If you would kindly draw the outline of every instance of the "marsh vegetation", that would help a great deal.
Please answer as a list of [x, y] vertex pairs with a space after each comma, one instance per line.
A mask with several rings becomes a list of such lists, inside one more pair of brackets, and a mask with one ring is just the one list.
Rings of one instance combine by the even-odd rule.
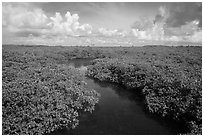
[[[2, 134], [51, 134], [66, 129], [65, 134], [80, 134], [79, 131], [83, 134], [146, 134], [148, 132], [154, 134], [201, 134], [202, 124], [202, 47], [175, 47], [155, 46], [133, 47], [71, 47], [55, 46], [56, 47], [43, 46], [3, 45], [2, 50]], [[174, 124], [170, 122], [170, 126], [166, 126], [170, 120], [180, 123], [185, 127], [185, 130], [175, 131], [171, 131], [161, 127], [162, 124], [152, 122], [157, 127], [161, 128], [149, 130], [145, 124], [141, 125], [135, 124], [131, 127], [125, 121], [137, 122], [138, 118], [134, 117], [143, 117], [143, 122], [149, 125], [147, 116], [154, 116], [150, 119], [162, 119], [162, 123], [168, 122], [162, 127], [172, 128]], [[122, 120], [114, 126], [114, 121], [110, 124], [103, 122], [110, 114], [110, 119], [117, 117]], [[103, 126], [93, 127], [96, 123], [90, 123], [89, 119], [98, 118], [97, 121], [101, 121]], [[87, 129], [79, 129], [88, 126], [99, 132], [92, 133], [89, 131], [83, 132]], [[138, 105], [138, 100], [140, 100], [138, 112], [141, 112], [139, 116], [135, 110]], [[112, 112], [109, 114], [102, 113], [105, 108]], [[128, 96], [125, 101], [121, 99], [115, 99], [122, 96]], [[106, 126], [113, 129], [108, 132], [102, 132], [107, 130]], [[107, 109], [108, 104], [113, 103], [112, 108]], [[106, 88], [103, 87], [103, 82], [106, 82], [105, 87], [109, 84], [112, 84]], [[115, 85], [120, 85], [118, 90], [109, 87], [119, 87]], [[85, 66], [83, 71], [77, 68]], [[133, 132], [138, 129], [144, 132]], [[117, 96], [113, 94], [117, 91], [119, 91]], [[101, 103], [107, 104], [101, 108]], [[83, 122], [80, 128], [80, 119]], [[135, 107], [131, 107], [132, 111], [130, 111], [130, 105]], [[119, 115], [123, 110], [124, 114]], [[98, 84], [94, 85], [96, 80]], [[109, 94], [102, 92], [111, 92]], [[96, 130], [96, 128], [101, 128], [100, 130]], [[119, 132], [124, 130], [128, 132]], [[126, 107], [128, 111], [124, 111]], [[71, 61], [75, 59], [74, 63]]]

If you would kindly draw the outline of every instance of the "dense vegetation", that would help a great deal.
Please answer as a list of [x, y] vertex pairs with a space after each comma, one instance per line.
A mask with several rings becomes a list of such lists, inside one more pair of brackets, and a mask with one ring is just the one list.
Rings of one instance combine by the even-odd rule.
[[146, 103], [147, 110], [151, 113], [179, 121], [184, 122], [189, 130], [188, 134], [201, 134], [202, 124], [202, 51], [201, 47], [172, 47], [156, 46], [134, 47], [116, 47], [118, 48], [108, 47], [104, 48], [100, 47], [67, 47], [57, 46], [53, 47], [43, 46], [25, 46], [3, 45], [2, 50], [2, 124], [3, 134], [46, 134], [60, 128], [74, 128], [79, 124], [78, 116], [85, 111], [92, 112], [99, 98], [99, 94], [95, 90], [86, 89], [83, 81], [84, 75], [76, 69], [66, 65], [69, 60], [77, 58], [84, 58], [95, 59], [88, 68], [87, 76], [103, 81], [113, 82], [124, 86], [136, 92], [140, 92], [143, 96]]
[[3, 51], [2, 70], [2, 134], [48, 134], [56, 130], [63, 128], [68, 128], [66, 129], [75, 128], [79, 123], [78, 116], [85, 111], [88, 112], [92, 112], [97, 101], [98, 103], [99, 95], [96, 91], [85, 88], [85, 84], [83, 80], [84, 74], [78, 70], [72, 67], [66, 65], [54, 63], [55, 60], [50, 56], [46, 56], [46, 54], [42, 54], [41, 56], [36, 55], [42, 52], [40, 49], [36, 50], [26, 50], [23, 48], [16, 48], [20, 51], [15, 51], [15, 49], [10, 47], [3, 47]]
[[92, 65], [88, 67], [87, 75], [102, 81], [107, 81], [117, 83], [131, 89], [135, 89], [135, 91], [140, 91], [144, 97], [146, 104], [147, 108], [150, 113], [161, 115], [163, 117], [168, 117], [180, 121], [184, 122], [189, 129], [189, 134], [201, 134], [202, 130], [202, 80], [201, 76], [202, 70], [202, 56], [200, 47], [143, 47], [143, 49], [137, 48], [129, 48], [132, 50], [123, 50], [128, 53], [116, 58], [108, 58], [95, 60]]

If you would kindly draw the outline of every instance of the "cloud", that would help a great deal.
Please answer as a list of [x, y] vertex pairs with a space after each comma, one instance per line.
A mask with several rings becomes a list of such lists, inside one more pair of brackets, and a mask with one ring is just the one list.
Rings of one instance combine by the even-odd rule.
[[133, 35], [139, 39], [152, 40], [164, 40], [164, 31], [162, 25], [163, 24], [155, 24], [151, 27], [153, 28], [149, 28], [145, 30], [142, 30], [142, 31], [138, 29], [132, 29], [132, 31]]
[[180, 36], [187, 36], [192, 35], [196, 32], [202, 29], [198, 27], [199, 21], [195, 20], [194, 21], [188, 22], [186, 24], [179, 27], [170, 27], [166, 28], [166, 32], [165, 30], [166, 35], [170, 35], [169, 36], [171, 35]]
[[195, 31], [193, 35], [191, 36], [190, 36], [189, 40], [190, 38], [192, 42], [202, 42], [202, 31], [200, 29], [199, 31]]
[[11, 33], [15, 33], [16, 36], [21, 37], [25, 37], [30, 35], [31, 34], [34, 36], [41, 36], [41, 35], [49, 37], [52, 35], [54, 36], [58, 35], [65, 36], [75, 36], [88, 35], [92, 33], [92, 26], [88, 24], [80, 24], [79, 22], [79, 18], [78, 14], [72, 14], [68, 11], [63, 17], [58, 11], [54, 16], [48, 17], [46, 14], [43, 10], [39, 8], [33, 7], [31, 5], [23, 3], [22, 4], [3, 3], [3, 22], [2, 24], [4, 31], [7, 31]]
[[25, 5], [22, 5], [14, 6], [11, 4], [5, 4], [3, 3], [2, 11], [3, 17], [2, 16], [3, 23], [3, 27], [8, 27], [10, 26], [18, 28], [27, 28], [38, 29], [45, 28], [48, 21], [48, 18], [42, 10], [38, 8], [34, 9], [29, 9], [29, 7], [25, 7]]
[[142, 17], [140, 18], [133, 23], [131, 27], [132, 28], [137, 29], [139, 31], [144, 31], [149, 29], [153, 27], [153, 21], [145, 17]]
[[168, 18], [170, 13], [167, 7], [163, 6], [160, 6], [158, 10], [158, 12], [156, 16], [155, 15], [154, 24], [161, 22], [159, 23], [164, 22], [165, 22], [167, 18]]
[[103, 28], [99, 28], [98, 31], [99, 35], [107, 36], [111, 37], [109, 36], [118, 36], [125, 37], [128, 33], [125, 31], [121, 31], [117, 29], [111, 30], [110, 30]]
[[180, 27], [184, 25], [186, 25], [186, 23], [190, 22], [195, 20], [198, 21], [198, 27], [202, 27], [202, 3], [200, 2], [186, 2], [182, 3], [176, 2], [178, 3], [168, 3], [168, 6], [165, 7], [163, 6], [160, 7], [159, 10], [158, 14], [155, 16], [155, 20], [153, 21], [158, 22], [164, 19], [167, 26], [168, 27]]
[[[132, 27], [132, 33], [137, 39], [164, 41], [179, 41], [198, 42], [202, 42], [201, 35], [202, 37], [202, 32], [200, 26], [200, 16], [199, 18], [200, 13], [197, 12], [200, 10], [194, 12], [193, 10], [187, 11], [186, 7], [187, 8], [192, 8], [189, 4], [185, 4], [180, 8], [181, 4], [175, 5], [178, 9], [173, 10], [172, 4], [168, 7], [161, 6], [158, 10], [158, 13], [156, 14], [154, 19], [152, 20], [145, 18], [140, 18], [140, 20], [136, 20], [131, 27]], [[176, 13], [181, 14], [179, 15], [184, 14], [184, 10], [185, 11], [191, 15], [188, 18], [186, 14], [182, 17], [181, 21], [176, 21], [180, 19], [175, 15]], [[200, 6], [198, 3], [194, 3], [192, 4], [195, 9]], [[191, 17], [192, 15], [196, 15], [195, 18]]]
[[[112, 29], [108, 29], [103, 27], [99, 28], [95, 27], [98, 25], [92, 27], [90, 24], [80, 22], [80, 18], [78, 14], [70, 13], [68, 8], [65, 14], [59, 12], [53, 13], [54, 12], [49, 13], [41, 9], [37, 4], [27, 3], [2, 3], [2, 34], [4, 42], [9, 41], [18, 42], [37, 43], [56, 43], [58, 44], [67, 43], [71, 41], [77, 43], [81, 44], [86, 43], [92, 43], [96, 42], [103, 43], [122, 43], [126, 42], [126, 38], [134, 38], [134, 41], [138, 42], [147, 40], [148, 41], [161, 41], [166, 42], [170, 41], [177, 42], [181, 41], [184, 42], [195, 42], [202, 43], [202, 7], [201, 3], [169, 3], [159, 7], [158, 12], [153, 18], [143, 17], [136, 20], [131, 26], [131, 30]], [[108, 28], [112, 28], [111, 24]], [[108, 19], [106, 15], [105, 20]]]
[[132, 26], [132, 34], [139, 39], [152, 40], [164, 40], [164, 26], [165, 24], [163, 20], [166, 18], [163, 15], [165, 11], [164, 12], [163, 7], [160, 7], [159, 10], [160, 14], [158, 14], [155, 18], [157, 19], [153, 20], [152, 20], [148, 18], [141, 18], [135, 22], [134, 23]]
[[200, 2], [192, 3], [194, 2], [186, 2], [184, 3], [171, 3], [169, 7], [169, 13], [170, 13], [166, 21], [167, 26], [172, 27], [179, 27], [186, 24], [186, 22], [190, 22], [194, 20], [200, 21], [199, 22], [198, 27], [202, 27], [202, 3]]
[[64, 17], [62, 17], [60, 13], [57, 12], [54, 17], [50, 17], [51, 21], [48, 25], [50, 28], [50, 34], [59, 35], [68, 35], [77, 36], [91, 34], [92, 32], [92, 26], [88, 24], [86, 24], [80, 25], [79, 20], [78, 22], [79, 18], [78, 14], [73, 14], [72, 16], [70, 12], [67, 12]]

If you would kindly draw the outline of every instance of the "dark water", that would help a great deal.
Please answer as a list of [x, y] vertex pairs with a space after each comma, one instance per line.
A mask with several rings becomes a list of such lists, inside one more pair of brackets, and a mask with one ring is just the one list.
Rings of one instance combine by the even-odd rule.
[[[101, 94], [99, 101], [94, 110], [93, 114], [87, 113], [82, 114], [79, 118], [79, 126], [73, 130], [69, 130], [65, 129], [55, 132], [54, 134], [76, 134], [85, 135], [89, 134], [102, 135], [130, 135], [128, 134], [137, 135], [165, 135], [182, 133], [181, 125], [178, 124], [171, 121], [163, 120], [161, 118], [148, 114], [145, 110], [143, 99], [138, 95], [133, 92], [140, 92], [138, 91], [130, 91], [124, 88], [117, 85], [105, 82], [98, 82], [95, 80], [86, 77], [87, 87], [88, 88], [94, 89]], [[81, 59], [77, 59], [70, 62], [69, 64], [78, 68], [85, 66], [89, 64], [90, 60]]]

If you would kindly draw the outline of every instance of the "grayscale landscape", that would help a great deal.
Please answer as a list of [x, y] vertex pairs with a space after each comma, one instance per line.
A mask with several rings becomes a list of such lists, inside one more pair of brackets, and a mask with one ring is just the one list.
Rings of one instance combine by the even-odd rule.
[[202, 135], [202, 2], [130, 2], [18, 2], [2, 2], [2, 135], [9, 135]]

